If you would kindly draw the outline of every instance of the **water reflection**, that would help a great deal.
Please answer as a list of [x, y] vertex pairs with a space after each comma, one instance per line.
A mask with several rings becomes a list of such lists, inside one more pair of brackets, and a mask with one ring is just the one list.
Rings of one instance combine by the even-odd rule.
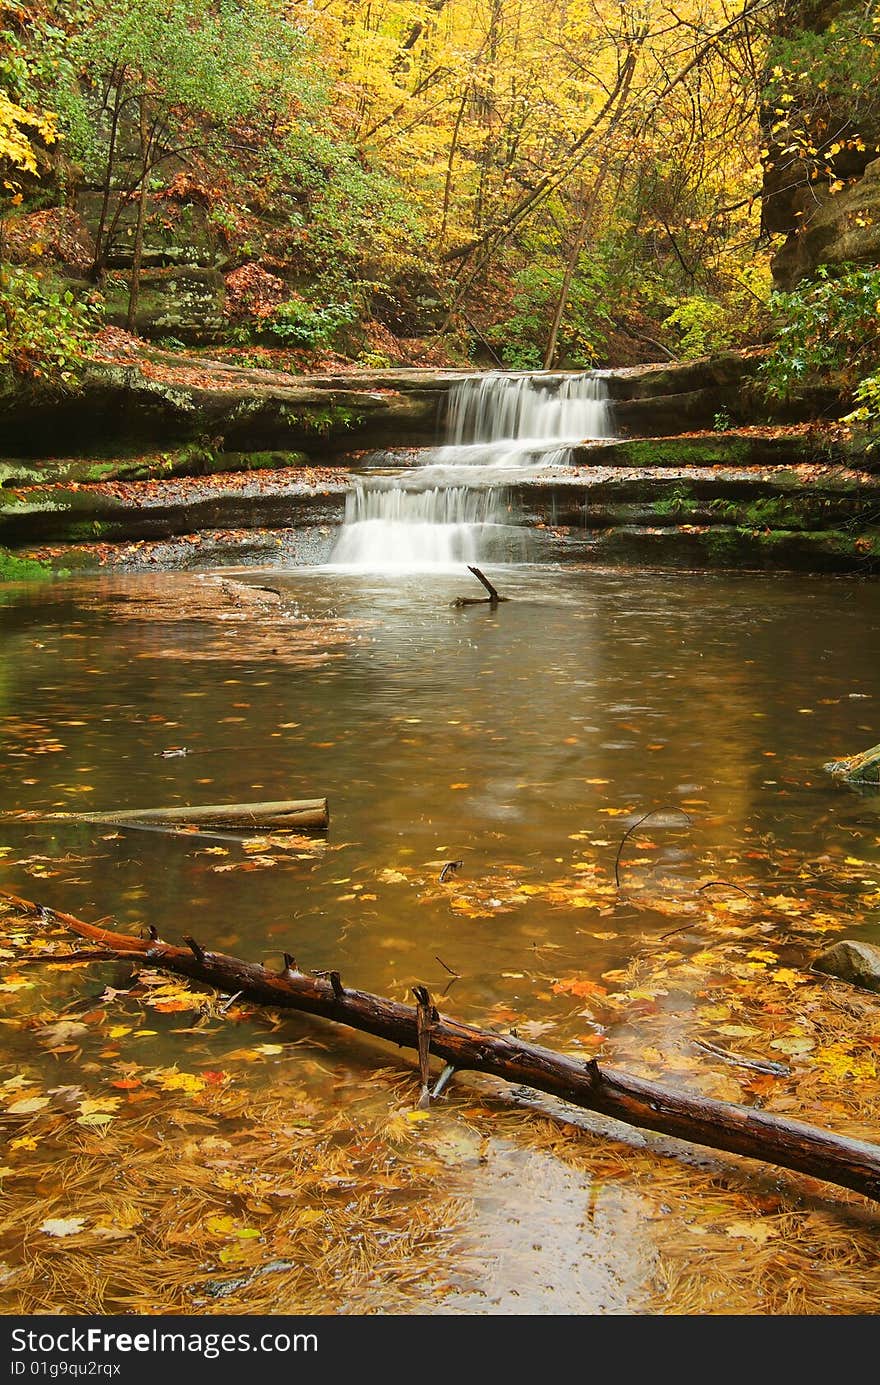
[[[493, 575], [510, 602], [455, 610], [449, 603], [475, 586], [468, 573], [394, 579], [302, 571], [272, 574], [285, 599], [314, 616], [350, 620], [352, 638], [331, 661], [308, 668], [279, 667], [262, 645], [255, 656], [239, 631], [231, 631], [226, 655], [203, 660], [206, 626], [114, 620], [115, 603], [150, 579], [108, 578], [28, 592], [0, 612], [4, 798], [7, 809], [55, 811], [325, 795], [331, 800], [332, 826], [326, 850], [259, 870], [215, 870], [243, 859], [237, 842], [225, 858], [188, 839], [59, 823], [6, 824], [12, 858], [43, 855], [50, 861], [5, 869], [9, 886], [71, 910], [153, 922], [171, 938], [195, 925], [208, 944], [258, 957], [289, 946], [310, 966], [339, 965], [361, 985], [398, 995], [418, 976], [443, 987], [438, 955], [463, 975], [454, 992], [462, 1010], [484, 1010], [507, 992], [497, 979], [550, 947], [592, 976], [629, 954], [626, 932], [604, 941], [585, 933], [583, 912], [551, 907], [542, 899], [487, 919], [458, 914], [435, 878], [444, 859], [463, 859], [460, 880], [556, 880], [579, 858], [610, 876], [621, 834], [638, 815], [666, 805], [685, 807], [694, 825], [651, 823], [656, 849], [650, 868], [684, 889], [703, 871], [754, 850], [753, 870], [769, 878], [789, 860], [837, 851], [877, 858], [876, 829], [859, 823], [867, 809], [822, 774], [822, 761], [875, 741], [876, 641], [880, 612], [877, 586], [848, 580], [507, 568]], [[622, 860], [623, 883], [636, 894], [647, 873], [632, 854]], [[185, 745], [186, 756], [163, 759], [163, 749]], [[651, 917], [640, 911], [631, 927], [649, 930]]]

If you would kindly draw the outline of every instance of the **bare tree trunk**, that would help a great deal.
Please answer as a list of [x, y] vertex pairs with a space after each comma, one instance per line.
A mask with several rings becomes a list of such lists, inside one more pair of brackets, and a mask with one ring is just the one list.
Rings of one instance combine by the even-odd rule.
[[114, 85], [114, 100], [111, 115], [111, 126], [101, 208], [95, 239], [95, 250], [92, 268], [92, 277], [96, 282], [102, 276], [107, 247], [105, 238], [106, 226], [112, 189], [116, 149], [119, 131], [119, 125], [123, 103], [123, 94], [125, 78], [125, 68], [121, 68]]
[[[133, 254], [126, 321], [126, 329], [131, 332], [135, 331], [139, 299], [140, 279], [143, 250], [144, 227], [147, 199], [147, 178], [146, 173], [141, 182]], [[147, 97], [142, 95], [139, 101], [139, 138], [142, 167], [146, 170], [149, 165], [150, 154], [147, 115]]]
[[590, 193], [584, 204], [581, 222], [573, 241], [566, 263], [563, 280], [555, 308], [544, 358], [544, 370], [551, 370], [555, 360], [560, 329], [567, 306], [578, 261], [593, 223], [596, 203], [608, 171], [608, 164], [601, 168]]

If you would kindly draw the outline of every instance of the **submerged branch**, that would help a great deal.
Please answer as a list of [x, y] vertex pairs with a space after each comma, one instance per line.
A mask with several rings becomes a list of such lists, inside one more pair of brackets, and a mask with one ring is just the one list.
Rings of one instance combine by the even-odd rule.
[[117, 811], [106, 813], [76, 813], [72, 812], [0, 814], [2, 818], [11, 821], [69, 821], [127, 827], [152, 826], [173, 830], [182, 828], [201, 829], [221, 828], [241, 831], [286, 830], [325, 830], [330, 823], [327, 798], [302, 800], [287, 800], [255, 803], [181, 806]]
[[309, 1013], [420, 1052], [423, 1083], [429, 1054], [457, 1071], [470, 1070], [527, 1086], [628, 1124], [811, 1175], [880, 1201], [880, 1147], [759, 1110], [687, 1093], [613, 1069], [565, 1056], [518, 1038], [464, 1025], [439, 1013], [422, 987], [418, 1008], [344, 986], [336, 971], [320, 977], [296, 971], [286, 957], [282, 973], [203, 947], [192, 939], [187, 947], [121, 934], [2, 891], [1, 895], [26, 912], [58, 921], [122, 959], [134, 958], [229, 993], [236, 992], [257, 1004]]

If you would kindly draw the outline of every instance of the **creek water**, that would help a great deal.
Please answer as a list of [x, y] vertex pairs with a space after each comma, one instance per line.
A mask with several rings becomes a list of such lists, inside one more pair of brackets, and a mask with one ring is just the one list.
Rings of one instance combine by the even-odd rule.
[[[498, 609], [451, 607], [471, 578], [272, 572], [288, 607], [352, 623], [338, 658], [291, 669], [230, 630], [223, 646], [202, 621], [120, 621], [119, 610], [166, 578], [108, 576], [6, 592], [0, 609], [4, 808], [38, 812], [329, 795], [332, 819], [326, 847], [317, 853], [262, 851], [277, 863], [254, 870], [240, 841], [42, 822], [4, 824], [3, 887], [88, 918], [110, 917], [124, 928], [152, 922], [170, 940], [192, 931], [207, 946], [270, 962], [291, 949], [308, 968], [338, 968], [348, 983], [402, 999], [416, 980], [429, 984], [449, 1013], [483, 1024], [539, 1023], [540, 1042], [573, 1051], [594, 1028], [554, 979], [572, 975], [595, 981], [680, 920], [654, 902], [693, 896], [698, 882], [721, 877], [772, 893], [786, 889], [806, 862], [859, 858], [879, 864], [876, 800], [841, 789], [820, 770], [823, 760], [876, 741], [880, 589], [852, 579], [508, 567], [490, 571], [511, 600]], [[652, 1253], [638, 1198], [501, 1137], [486, 1170], [473, 1153], [454, 1160], [456, 1185], [477, 1203], [465, 1237], [481, 1268], [442, 1312], [627, 1312], [637, 1305]], [[541, 892], [550, 882], [594, 866], [610, 894], [621, 835], [646, 811], [672, 806], [690, 813], [692, 827], [668, 812], [651, 822], [649, 851], [635, 838], [621, 860], [622, 884], [633, 909], [569, 908]], [[362, 1039], [342, 1033], [318, 1036], [315, 1102], [344, 1105], [347, 1071], [376, 1061]], [[192, 1046], [176, 1016], [151, 1015], [133, 1055], [141, 1064], [192, 1064]], [[223, 1068], [227, 1049], [245, 1042], [240, 1025], [199, 1039], [199, 1062]], [[64, 977], [68, 1002], [102, 993], [107, 967]], [[36, 1060], [27, 1030], [4, 1040], [28, 1071]], [[669, 1025], [687, 1027], [687, 997], [670, 998]], [[310, 1037], [309, 1023], [290, 1019], [273, 1038]], [[447, 860], [464, 862], [451, 882], [437, 881]]]
[[[251, 852], [235, 836], [191, 837], [51, 821], [5, 821], [2, 886], [86, 918], [110, 917], [123, 929], [151, 923], [169, 940], [193, 932], [205, 946], [272, 961], [288, 949], [308, 968], [339, 968], [345, 982], [398, 998], [423, 981], [453, 1015], [502, 1028], [517, 1023], [552, 1047], [591, 1055], [602, 1027], [570, 989], [571, 977], [592, 985], [682, 920], [677, 913], [708, 879], [761, 896], [802, 890], [853, 857], [875, 881], [880, 864], [876, 792], [858, 795], [829, 779], [822, 762], [877, 741], [880, 587], [854, 578], [558, 568], [514, 560], [488, 570], [509, 601], [499, 607], [452, 605], [476, 587], [461, 563], [487, 560], [499, 521], [504, 471], [559, 458], [569, 440], [611, 427], [603, 400], [589, 378], [546, 397], [530, 383], [466, 387], [456, 399], [449, 443], [426, 457], [419, 475], [379, 475], [355, 495], [331, 568], [271, 571], [282, 607], [270, 639], [167, 605], [172, 576], [96, 575], [0, 592], [0, 773], [5, 811], [43, 813], [329, 795], [332, 826], [322, 846]], [[464, 1238], [481, 1268], [437, 1307], [448, 1312], [638, 1312], [653, 1235], [636, 1194], [499, 1137], [489, 1158], [454, 1157], [456, 1186], [475, 1206]], [[369, 1070], [375, 1055], [365, 1040], [340, 1032], [321, 1043], [312, 1099], [345, 1109], [347, 1070]], [[135, 1051], [141, 1064], [188, 1062], [179, 1016], [153, 1013]], [[877, 918], [859, 905], [867, 884], [853, 879], [834, 896], [864, 938], [880, 936]], [[240, 1038], [222, 1026], [199, 1037], [200, 1061], [217, 1068]], [[653, 1023], [687, 1034], [689, 998], [681, 992], [659, 1001]], [[330, 628], [339, 636], [320, 656], [296, 658], [294, 631]], [[68, 996], [99, 995], [107, 978], [67, 975]], [[8, 1046], [33, 1066], [31, 1034], [9, 1031]], [[308, 1042], [309, 1022], [288, 1019], [279, 1034]], [[650, 811], [652, 819], [624, 844], [624, 834]], [[267, 581], [249, 568], [240, 581]], [[440, 882], [445, 862], [462, 863]]]
[[[4, 750], [0, 764], [6, 810], [102, 810], [164, 804], [330, 796], [332, 852], [255, 876], [215, 873], [189, 840], [138, 831], [104, 846], [95, 827], [6, 823], [4, 840], [51, 856], [83, 855], [40, 883], [51, 904], [112, 913], [125, 923], [144, 918], [173, 933], [196, 911], [207, 943], [257, 948], [294, 941], [314, 965], [335, 962], [383, 992], [428, 969], [438, 951], [468, 978], [455, 988], [463, 1005], [483, 1004], [498, 993], [498, 976], [540, 935], [573, 949], [586, 970], [602, 969], [629, 949], [626, 937], [608, 945], [576, 939], [571, 916], [543, 906], [477, 923], [450, 911], [448, 891], [433, 888], [434, 862], [465, 857], [459, 881], [489, 879], [512, 863], [530, 879], [560, 875], [560, 858], [585, 855], [610, 872], [621, 833], [639, 814], [668, 805], [688, 808], [694, 826], [661, 821], [652, 834], [670, 845], [659, 865], [686, 880], [712, 860], [771, 841], [775, 848], [752, 868], [772, 880], [786, 851], [803, 858], [858, 847], [878, 855], [867, 801], [837, 786], [821, 769], [823, 761], [876, 740], [876, 659], [880, 606], [878, 586], [845, 578], [548, 569], [512, 566], [490, 571], [511, 600], [499, 608], [453, 609], [451, 601], [474, 587], [468, 574], [384, 578], [303, 571], [271, 574], [290, 608], [351, 623], [337, 656], [304, 669], [280, 665], [232, 629], [224, 645], [199, 621], [120, 620], [127, 600], [150, 591], [150, 577], [99, 577], [7, 592], [0, 613]], [[412, 889], [380, 877], [404, 863], [419, 876]], [[27, 878], [8, 864], [4, 876], [23, 887]], [[376, 895], [362, 906], [350, 895]]]

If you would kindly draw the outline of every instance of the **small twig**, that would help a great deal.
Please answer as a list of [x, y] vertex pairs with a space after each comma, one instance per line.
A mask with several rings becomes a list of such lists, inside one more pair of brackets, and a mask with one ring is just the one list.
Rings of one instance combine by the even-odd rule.
[[236, 1000], [244, 993], [240, 990], [230, 996], [219, 1009], [219, 1014], [225, 1014]]
[[641, 817], [627, 829], [621, 841], [616, 854], [614, 871], [616, 888], [620, 889], [619, 869], [621, 856], [625, 843], [635, 830], [651, 817], [662, 812], [678, 812], [687, 820], [689, 826], [692, 825], [692, 820], [687, 812], [683, 809], [674, 805], [669, 805], [650, 811]]
[[[0, 965], [4, 965], [15, 968], [35, 964], [83, 964], [95, 961], [120, 961], [122, 956], [119, 950], [96, 950], [87, 952], [79, 951], [67, 954], [49, 954], [33, 955], [15, 960], [6, 960]], [[138, 953], [131, 953], [131, 960], [143, 962], [143, 957]]]
[[701, 920], [692, 920], [684, 924], [660, 935], [658, 940], [661, 941], [686, 931], [690, 928], [700, 926]]
[[462, 974], [455, 971], [444, 962], [443, 959], [435, 954], [435, 958], [448, 973], [450, 978], [441, 993], [442, 997], [446, 997], [459, 979], [462, 979]]
[[430, 1083], [430, 1039], [433, 1008], [429, 991], [425, 986], [420, 985], [413, 988], [416, 1001], [417, 1047], [421, 1087], [418, 1109], [424, 1110], [429, 1107], [431, 1098]]
[[715, 1056], [732, 1065], [752, 1069], [762, 1073], [778, 1076], [791, 1076], [791, 1069], [785, 1065], [771, 1060], [753, 1060], [730, 1051], [725, 1050], [707, 1041], [692, 1038], [691, 1043], [695, 1046]]
[[723, 886], [736, 890], [743, 894], [750, 899], [754, 899], [755, 895], [743, 887], [727, 880], [723, 879], [716, 879], [708, 882], [698, 888], [697, 892], [700, 893], [712, 887]]

